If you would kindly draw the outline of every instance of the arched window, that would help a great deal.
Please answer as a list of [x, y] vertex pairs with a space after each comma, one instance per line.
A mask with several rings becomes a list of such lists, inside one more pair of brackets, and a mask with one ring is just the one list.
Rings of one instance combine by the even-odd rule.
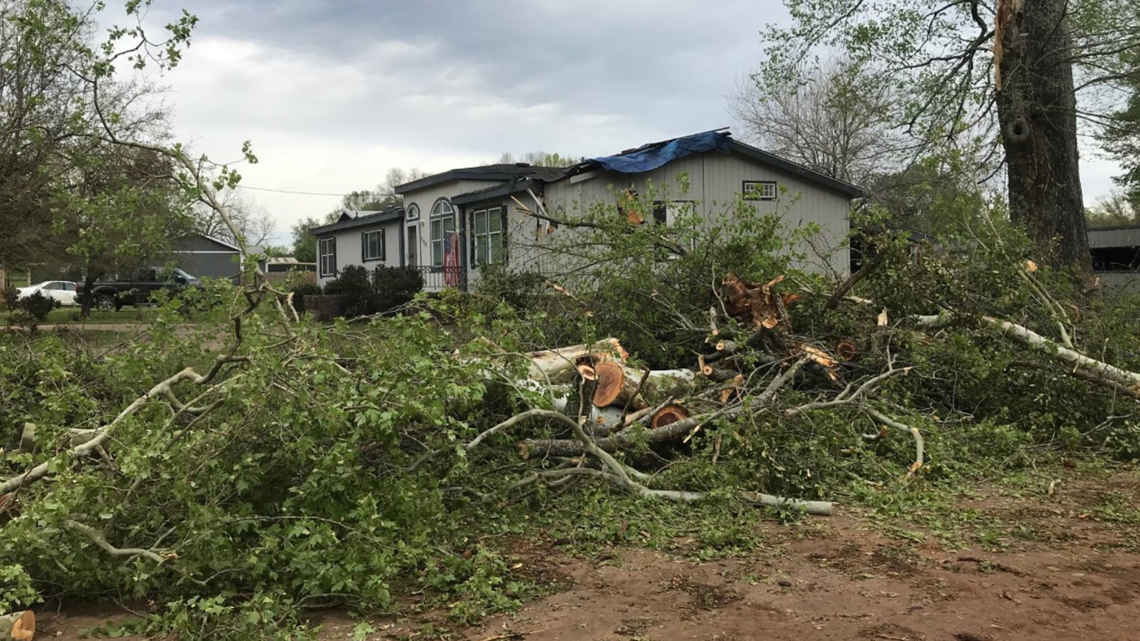
[[406, 220], [415, 220], [419, 219], [420, 211], [418, 205], [414, 203], [407, 205], [406, 212]]
[[446, 198], [441, 198], [431, 206], [431, 267], [443, 267], [443, 253], [448, 234], [455, 232], [455, 209]]
[[445, 198], [441, 198], [433, 204], [430, 214], [430, 238], [432, 258], [432, 267], [442, 267], [444, 264], [445, 244], [448, 234], [455, 231], [455, 210], [451, 203]]

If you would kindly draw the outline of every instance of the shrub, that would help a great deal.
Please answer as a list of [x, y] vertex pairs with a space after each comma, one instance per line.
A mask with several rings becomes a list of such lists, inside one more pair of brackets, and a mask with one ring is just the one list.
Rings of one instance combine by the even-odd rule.
[[418, 270], [401, 267], [378, 267], [370, 273], [362, 266], [349, 266], [342, 270], [340, 276], [325, 286], [324, 293], [341, 297], [343, 313], [349, 317], [388, 312], [411, 301], [423, 287], [423, 280]]
[[17, 288], [9, 286], [4, 288], [2, 294], [3, 303], [9, 311], [15, 311], [18, 307], [18, 292]]
[[294, 287], [290, 290], [293, 295], [292, 300], [292, 304], [295, 310], [299, 313], [303, 313], [304, 309], [304, 300], [306, 296], [318, 296], [323, 294], [322, 289], [319, 285], [312, 283], [304, 283]]
[[373, 292], [367, 269], [361, 266], [347, 266], [342, 269], [339, 276], [325, 286], [324, 294], [340, 296], [344, 302], [342, 308], [346, 316], [352, 317], [367, 314], [372, 302]]
[[477, 291], [503, 301], [519, 312], [523, 312], [534, 307], [537, 300], [543, 293], [545, 279], [541, 274], [534, 272], [519, 272], [511, 271], [501, 264], [480, 266]]
[[412, 301], [416, 294], [422, 290], [424, 285], [423, 278], [419, 270], [405, 267], [391, 267], [379, 266], [372, 272], [372, 285], [375, 298], [376, 310], [380, 312], [388, 312]]
[[38, 321], [42, 321], [46, 319], [49, 313], [55, 308], [56, 304], [55, 300], [37, 291], [19, 301], [18, 306]]

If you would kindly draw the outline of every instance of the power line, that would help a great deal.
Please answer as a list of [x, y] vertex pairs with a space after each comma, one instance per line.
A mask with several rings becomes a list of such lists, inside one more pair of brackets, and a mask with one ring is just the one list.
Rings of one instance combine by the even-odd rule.
[[338, 193], [315, 192], [277, 189], [271, 188], [257, 187], [239, 184], [236, 188], [240, 189], [297, 195], [322, 196], [342, 197], [348, 194]]

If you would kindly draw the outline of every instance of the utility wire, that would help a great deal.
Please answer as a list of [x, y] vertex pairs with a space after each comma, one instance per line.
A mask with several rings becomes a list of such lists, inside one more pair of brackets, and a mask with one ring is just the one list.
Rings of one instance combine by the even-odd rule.
[[277, 189], [271, 188], [257, 187], [240, 184], [236, 187], [240, 189], [297, 195], [342, 197], [349, 194], [341, 193], [314, 192]]

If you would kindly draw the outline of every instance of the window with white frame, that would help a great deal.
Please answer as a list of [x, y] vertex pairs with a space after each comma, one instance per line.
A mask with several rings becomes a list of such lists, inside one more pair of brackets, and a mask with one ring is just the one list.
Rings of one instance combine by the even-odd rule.
[[477, 266], [487, 264], [500, 264], [503, 260], [503, 207], [494, 207], [475, 211], [472, 215], [472, 229], [474, 242], [473, 253], [474, 260], [473, 264]]
[[319, 277], [332, 277], [336, 275], [337, 268], [336, 255], [336, 240], [333, 236], [328, 238], [323, 238], [319, 240]]
[[743, 181], [742, 188], [742, 193], [745, 200], [769, 200], [773, 201], [778, 199], [778, 190], [776, 181]]
[[408, 205], [405, 211], [405, 215], [407, 220], [415, 220], [419, 219], [420, 211], [418, 205], [414, 203]]
[[363, 262], [380, 261], [385, 261], [385, 240], [384, 229], [362, 232], [362, 258]]
[[448, 200], [441, 198], [434, 203], [430, 215], [430, 239], [432, 267], [443, 267], [445, 241], [447, 234], [455, 231], [455, 209]]

